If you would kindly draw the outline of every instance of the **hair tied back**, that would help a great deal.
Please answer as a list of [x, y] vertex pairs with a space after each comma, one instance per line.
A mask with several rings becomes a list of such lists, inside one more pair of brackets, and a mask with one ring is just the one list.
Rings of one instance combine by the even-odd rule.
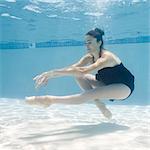
[[104, 35], [104, 31], [98, 28], [95, 28], [94, 30], [103, 36]]

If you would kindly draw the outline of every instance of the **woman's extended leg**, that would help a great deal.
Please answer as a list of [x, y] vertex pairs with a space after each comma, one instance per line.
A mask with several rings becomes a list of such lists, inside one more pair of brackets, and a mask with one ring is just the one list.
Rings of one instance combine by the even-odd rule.
[[[85, 76], [81, 77], [77, 77], [75, 78], [77, 83], [79, 84], [80, 88], [84, 91], [92, 89], [97, 87], [104, 86], [105, 86], [104, 83], [96, 80], [94, 75], [90, 74], [86, 74]], [[98, 99], [95, 99], [94, 101], [96, 105], [102, 113], [106, 118], [111, 118], [112, 116], [112, 114], [109, 109], [105, 106], [105, 104]]]
[[66, 104], [80, 104], [86, 102], [90, 100], [101, 99], [123, 99], [128, 97], [131, 91], [129, 87], [123, 84], [113, 84], [109, 85], [100, 87], [97, 87], [93, 89], [89, 90], [79, 94], [77, 94], [66, 96], [36, 96], [26, 98], [28, 103], [31, 104], [35, 104], [35, 103], [40, 105], [45, 104], [43, 105], [57, 104], [55, 103]]
[[110, 85], [109, 85], [101, 87], [97, 87], [94, 89], [89, 90], [84, 92], [80, 94], [76, 94], [67, 96], [51, 96], [53, 97], [49, 96], [47, 97], [50, 101], [50, 102], [54, 103], [71, 104], [78, 104], [86, 102], [90, 100], [101, 99], [123, 99], [129, 96], [130, 92], [131, 92], [129, 88], [126, 85], [122, 84], [112, 84]]

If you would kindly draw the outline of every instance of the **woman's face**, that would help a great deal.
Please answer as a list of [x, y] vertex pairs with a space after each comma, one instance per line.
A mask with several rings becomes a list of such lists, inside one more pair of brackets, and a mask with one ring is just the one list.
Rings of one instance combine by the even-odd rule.
[[99, 46], [100, 48], [101, 42], [102, 41], [97, 42], [97, 39], [89, 35], [86, 35], [85, 38], [85, 44], [87, 48], [87, 51], [90, 53], [97, 51], [101, 50], [100, 49]]

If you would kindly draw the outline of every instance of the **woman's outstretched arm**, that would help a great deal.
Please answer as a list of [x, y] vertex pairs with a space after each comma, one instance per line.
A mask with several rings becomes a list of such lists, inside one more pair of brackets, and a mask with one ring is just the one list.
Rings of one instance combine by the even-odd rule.
[[73, 65], [69, 67], [55, 70], [52, 71], [54, 72], [49, 71], [51, 72], [47, 72], [49, 73], [49, 77], [51, 77], [51, 74], [53, 77], [53, 75], [57, 77], [58, 76], [70, 75], [73, 76], [84, 76], [82, 75], [87, 74], [93, 71], [101, 69], [105, 67], [110, 66], [110, 57], [108, 56], [104, 57], [103, 57], [99, 59], [94, 63], [90, 65], [85, 66], [77, 65]]
[[109, 57], [104, 57], [106, 58], [101, 58], [99, 59], [93, 64], [87, 66], [79, 67], [75, 66], [71, 66], [66, 68], [54, 70], [47, 72], [42, 73], [44, 74], [39, 75], [34, 78], [36, 84], [36, 88], [40, 87], [42, 85], [47, 84], [49, 78], [54, 78], [62, 76], [78, 76], [78, 77], [93, 71], [95, 70], [102, 69], [104, 67], [110, 66], [109, 65]]
[[80, 67], [88, 64], [92, 58], [92, 55], [88, 53], [89, 54], [87, 54], [81, 58], [78, 62], [70, 66], [65, 68], [59, 69], [48, 71], [36, 76], [36, 77], [32, 79], [35, 80], [36, 86], [36, 88], [40, 87], [42, 85], [47, 84], [48, 80], [48, 79], [53, 78], [69, 75], [74, 76], [81, 76], [82, 73], [76, 68], [80, 66]]

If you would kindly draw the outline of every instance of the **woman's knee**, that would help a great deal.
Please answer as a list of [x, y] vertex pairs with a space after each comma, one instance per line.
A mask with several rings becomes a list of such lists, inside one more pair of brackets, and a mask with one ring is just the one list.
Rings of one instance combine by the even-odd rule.
[[95, 80], [95, 76], [91, 74], [86, 74], [82, 77], [85, 79], [94, 81]]
[[84, 76], [82, 77], [77, 77], [75, 78], [77, 83], [78, 83], [81, 89], [85, 91], [85, 90], [89, 90], [93, 88], [92, 87], [85, 77]]
[[75, 77], [76, 81], [79, 83], [84, 83], [82, 82], [89, 84], [89, 81], [92, 80], [89, 75], [90, 74], [86, 74], [84, 75], [79, 77]]
[[83, 77], [75, 77], [75, 80], [79, 83], [85, 82], [87, 80]]

